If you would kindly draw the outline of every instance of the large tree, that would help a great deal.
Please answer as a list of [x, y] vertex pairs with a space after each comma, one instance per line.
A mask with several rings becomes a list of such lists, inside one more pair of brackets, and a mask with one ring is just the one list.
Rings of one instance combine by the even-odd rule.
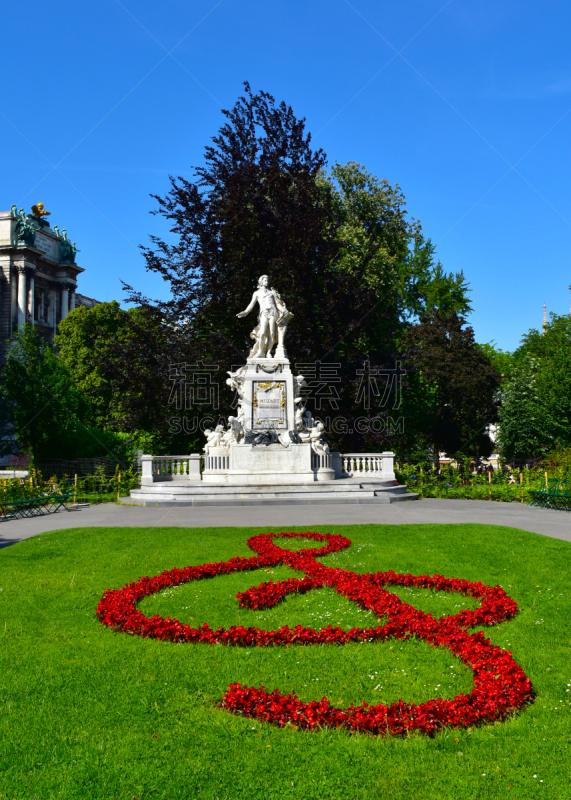
[[345, 165], [335, 164], [329, 177], [336, 221], [335, 237], [339, 247], [331, 267], [339, 278], [343, 277], [349, 290], [344, 298], [346, 303], [360, 310], [362, 323], [355, 330], [360, 348], [366, 352], [377, 349], [379, 341], [387, 342], [408, 320], [430, 311], [468, 313], [471, 309], [467, 296], [468, 289], [463, 272], [446, 274], [440, 262], [435, 262], [435, 248], [431, 241], [424, 238], [420, 222], [408, 216], [404, 194], [398, 185], [392, 186], [387, 179], [380, 180], [354, 161]]
[[441, 450], [451, 454], [486, 456], [491, 452], [491, 442], [486, 431], [488, 425], [496, 421], [497, 413], [497, 394], [500, 376], [486, 355], [475, 342], [473, 329], [465, 324], [465, 320], [455, 312], [447, 315], [437, 311], [422, 316], [419, 322], [408, 330], [404, 338], [408, 363], [422, 374], [422, 379], [433, 389], [434, 403], [426, 419], [424, 434], [433, 445], [435, 466], [438, 466], [438, 455]]
[[[298, 119], [290, 107], [263, 92], [254, 95], [245, 83], [245, 93], [225, 115], [226, 121], [205, 152], [204, 166], [195, 168], [192, 178], [171, 178], [171, 189], [165, 197], [154, 196], [158, 203], [157, 212], [169, 222], [172, 237], [167, 241], [152, 236], [152, 247], [143, 249], [147, 267], [169, 283], [172, 295], [168, 301], [153, 301], [126, 285], [129, 300], [160, 315], [168, 329], [176, 331], [188, 360], [207, 362], [217, 369], [222, 414], [229, 414], [231, 397], [225, 385], [226, 370], [243, 363], [251, 344], [252, 318], [236, 319], [236, 313], [248, 305], [260, 275], [267, 273], [294, 316], [289, 326], [286, 344], [293, 363], [316, 363], [313, 389], [320, 392], [327, 380], [321, 373], [324, 361], [338, 382], [329, 389], [330, 404], [315, 399], [312, 409], [318, 416], [343, 417], [350, 423], [329, 433], [330, 444], [347, 449], [378, 449], [388, 444], [386, 433], [379, 429], [360, 432], [350, 422], [363, 411], [358, 401], [365, 363], [389, 370], [395, 366], [398, 343], [409, 318], [434, 306], [465, 311], [468, 307], [463, 274], [447, 275], [434, 260], [434, 247], [422, 237], [419, 222], [407, 218], [402, 193], [354, 164], [336, 166], [328, 176], [324, 151], [314, 150], [303, 119]], [[369, 409], [374, 416], [387, 416], [387, 408]]]
[[334, 283], [327, 267], [335, 248], [327, 230], [333, 221], [328, 187], [317, 179], [326, 162], [323, 150], [314, 151], [303, 120], [297, 119], [291, 108], [282, 103], [277, 106], [273, 98], [265, 92], [253, 95], [247, 83], [246, 92], [231, 110], [222, 112], [228, 119], [205, 152], [205, 165], [194, 170], [194, 182], [182, 177], [171, 178], [171, 190], [165, 198], [154, 195], [159, 204], [158, 212], [170, 222], [174, 244], [152, 237], [154, 248], [143, 248], [148, 269], [161, 275], [171, 286], [171, 300], [154, 303], [127, 286], [130, 299], [143, 306], [157, 308], [171, 324], [189, 329], [198, 354], [228, 366], [243, 359], [250, 345], [249, 336], [253, 320], [237, 320], [236, 313], [248, 305], [260, 274], [268, 273], [295, 315], [288, 329], [288, 346], [298, 359], [314, 359], [333, 346], [340, 333], [340, 321], [335, 319]]
[[88, 402], [75, 385], [65, 365], [55, 352], [39, 335], [33, 326], [26, 324], [22, 330], [16, 333], [0, 379], [0, 426], [4, 431], [3, 451], [30, 453], [35, 462], [56, 459], [103, 456], [114, 458], [120, 461], [125, 456], [122, 438], [93, 426]]
[[552, 315], [551, 319], [543, 332], [532, 329], [523, 337], [520, 347], [513, 353], [511, 370], [503, 388], [503, 400], [500, 412], [499, 440], [503, 456], [509, 459], [525, 459], [542, 455], [557, 447], [570, 447], [571, 440], [571, 317]]
[[178, 348], [181, 340], [151, 310], [136, 308], [125, 311], [114, 301], [100, 304], [92, 308], [78, 307], [61, 322], [56, 342], [63, 363], [75, 386], [88, 401], [91, 424], [101, 429], [129, 433], [134, 443], [139, 437], [145, 447], [154, 447], [156, 452], [169, 450], [175, 443], [169, 433], [169, 418], [174, 413], [169, 401], [171, 385], [169, 372], [172, 364], [181, 358]]

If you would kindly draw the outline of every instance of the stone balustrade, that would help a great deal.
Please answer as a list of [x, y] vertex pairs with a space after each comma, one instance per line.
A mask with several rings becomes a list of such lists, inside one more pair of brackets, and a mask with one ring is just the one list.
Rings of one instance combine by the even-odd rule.
[[[201, 481], [203, 471], [208, 474], [228, 472], [230, 465], [230, 457], [228, 448], [213, 448], [208, 455], [194, 454], [183, 456], [160, 456], [142, 455], [142, 485], [148, 485], [159, 482]], [[336, 478], [377, 479], [390, 481], [395, 479], [394, 470], [394, 453], [390, 451], [380, 453], [340, 453], [311, 454], [311, 466], [313, 470], [334, 469]]]
[[332, 453], [318, 454], [313, 451], [311, 455], [312, 463], [312, 470], [323, 469], [332, 469]]
[[354, 478], [379, 478], [383, 480], [394, 480], [394, 453], [390, 451], [386, 451], [381, 453], [350, 453], [341, 455], [342, 467], [343, 475]]
[[187, 481], [201, 480], [201, 462], [202, 458], [200, 454], [183, 455], [175, 456], [171, 455], [161, 456], [144, 455], [141, 457], [142, 469], [141, 484], [146, 485], [158, 482]]
[[204, 457], [204, 472], [227, 472], [230, 467], [230, 456], [228, 448], [219, 447], [217, 448], [212, 448], [211, 452]]

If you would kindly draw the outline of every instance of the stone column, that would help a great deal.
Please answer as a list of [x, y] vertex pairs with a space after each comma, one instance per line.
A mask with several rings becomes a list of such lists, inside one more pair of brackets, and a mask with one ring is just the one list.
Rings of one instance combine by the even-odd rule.
[[55, 289], [51, 289], [50, 292], [50, 323], [49, 323], [53, 330], [54, 336], [57, 331], [57, 294]]
[[75, 296], [76, 288], [72, 285], [70, 292], [70, 296], [69, 311], [73, 311], [75, 308]]
[[189, 470], [188, 479], [201, 481], [201, 468], [202, 454], [191, 454], [189, 457]]
[[34, 293], [35, 291], [34, 283], [35, 285], [34, 273], [32, 272], [30, 277], [29, 286], [29, 301], [28, 308], [30, 317], [30, 321], [33, 326], [34, 323], [35, 299]]
[[18, 330], [22, 329], [26, 320], [26, 308], [27, 304], [26, 287], [26, 275], [23, 267], [18, 267]]
[[143, 454], [141, 457], [142, 472], [141, 479], [141, 485], [152, 485], [153, 481], [153, 455]]
[[69, 289], [67, 283], [62, 287], [61, 294], [61, 320], [63, 321], [67, 315], [69, 306], [68, 303], [69, 293]]
[[395, 480], [394, 465], [394, 452], [390, 451], [384, 451], [381, 453], [382, 461], [382, 474], [381, 476], [382, 480], [393, 481]]
[[15, 268], [11, 271], [10, 278], [11, 289], [10, 302], [10, 337], [18, 326], [18, 304], [17, 300], [18, 292], [18, 274]]

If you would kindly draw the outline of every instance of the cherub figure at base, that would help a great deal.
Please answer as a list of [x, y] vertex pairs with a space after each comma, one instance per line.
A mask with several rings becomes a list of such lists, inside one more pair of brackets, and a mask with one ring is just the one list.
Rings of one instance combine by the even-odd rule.
[[210, 429], [206, 429], [204, 433], [207, 439], [207, 442], [203, 449], [206, 455], [208, 455], [211, 448], [223, 446], [223, 441], [224, 429], [222, 425], [217, 425], [214, 431]]

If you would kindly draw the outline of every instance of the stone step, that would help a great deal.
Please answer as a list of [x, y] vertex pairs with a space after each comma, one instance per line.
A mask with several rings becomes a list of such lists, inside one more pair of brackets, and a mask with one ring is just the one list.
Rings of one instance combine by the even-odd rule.
[[341, 479], [334, 481], [314, 482], [306, 484], [233, 484], [224, 483], [216, 484], [211, 483], [161, 482], [143, 486], [133, 492], [152, 494], [201, 495], [209, 494], [228, 495], [247, 493], [270, 494], [278, 493], [286, 495], [293, 493], [336, 494], [341, 491], [347, 493], [360, 493], [364, 491], [393, 491], [399, 493], [406, 490], [406, 486], [395, 486], [394, 481], [380, 481], [364, 483], [350, 479]]
[[164, 494], [155, 498], [133, 496], [120, 498], [119, 502], [124, 504], [131, 505], [162, 507], [201, 506], [217, 506], [316, 505], [343, 504], [387, 504], [418, 499], [418, 494], [411, 492], [394, 493], [384, 492], [379, 493], [364, 492], [360, 494], [340, 492], [332, 495], [302, 493], [278, 496], [251, 496], [238, 495], [222, 497], [218, 495], [190, 496], [181, 496]]

